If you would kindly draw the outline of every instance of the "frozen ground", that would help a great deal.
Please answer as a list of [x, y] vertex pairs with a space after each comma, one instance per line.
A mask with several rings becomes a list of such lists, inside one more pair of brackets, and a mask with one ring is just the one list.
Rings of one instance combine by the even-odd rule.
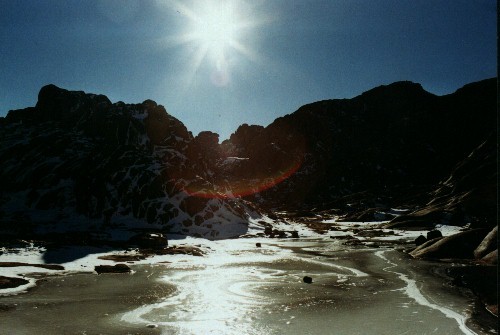
[[[341, 239], [329, 237], [352, 233], [354, 223], [330, 222], [339, 229], [322, 236], [298, 223], [285, 224], [277, 229], [300, 231], [300, 239], [274, 239], [259, 237], [211, 241], [188, 237], [170, 236], [169, 244], [197, 246], [206, 252], [205, 256], [174, 255], [154, 256], [128, 264], [134, 269], [131, 274], [95, 275], [93, 266], [115, 263], [97, 258], [102, 255], [135, 253], [99, 248], [70, 247], [53, 250], [33, 247], [20, 250], [2, 250], [0, 262], [17, 262], [42, 265], [48, 259], [58, 259], [66, 270], [58, 271], [29, 266], [0, 268], [1, 275], [29, 278], [30, 284], [11, 290], [4, 290], [0, 299], [0, 323], [6, 333], [25, 334], [225, 334], [328, 334], [496, 334], [498, 329], [484, 329], [469, 320], [471, 300], [445, 285], [431, 270], [436, 265], [422, 261], [413, 261], [395, 248], [374, 248], [344, 245]], [[424, 232], [395, 232], [375, 239], [399, 239], [403, 244]], [[357, 229], [371, 229], [380, 223], [355, 223]], [[262, 233], [262, 225], [255, 224], [250, 227], [250, 234]], [[445, 235], [455, 233], [454, 228], [440, 227]], [[303, 276], [310, 276], [313, 281], [310, 285], [303, 282]], [[34, 285], [36, 279], [40, 284], [26, 293], [19, 294]]]

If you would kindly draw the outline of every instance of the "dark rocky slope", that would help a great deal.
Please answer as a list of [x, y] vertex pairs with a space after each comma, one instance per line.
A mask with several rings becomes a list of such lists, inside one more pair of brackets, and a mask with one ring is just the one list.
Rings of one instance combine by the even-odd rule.
[[351, 99], [321, 101], [304, 106], [292, 114], [279, 118], [267, 127], [243, 125], [227, 140], [219, 144], [218, 134], [204, 131], [194, 138], [184, 125], [150, 99], [138, 104], [112, 103], [105, 96], [68, 91], [49, 85], [41, 89], [37, 106], [9, 112], [6, 118], [0, 118], [0, 180], [2, 184], [0, 199], [1, 229], [9, 233], [58, 230], [92, 230], [103, 226], [145, 224], [167, 231], [216, 238], [245, 234], [250, 217], [258, 220], [260, 208], [308, 212], [327, 210], [350, 220], [369, 220], [394, 217], [393, 207], [406, 208], [411, 214], [393, 220], [394, 227], [415, 224], [429, 226], [444, 222], [490, 228], [496, 224], [494, 182], [496, 178], [496, 78], [468, 85], [447, 96], [436, 96], [424, 90], [419, 84], [404, 82], [378, 87]]
[[205, 198], [197, 197], [186, 191], [193, 185], [210, 185], [209, 173], [201, 164], [193, 164], [188, 156], [205, 150], [196, 146], [197, 141], [181, 122], [168, 114], [163, 107], [150, 100], [137, 104], [111, 103], [105, 96], [67, 91], [50, 84], [41, 89], [37, 105], [23, 110], [11, 111], [0, 124], [0, 179], [2, 186], [0, 196], [0, 221], [3, 232], [9, 234], [62, 231], [87, 231], [114, 225], [130, 226], [147, 224], [167, 231], [216, 238], [246, 233], [249, 215], [257, 215], [249, 204], [239, 199]]
[[468, 224], [473, 227], [482, 227], [491, 228], [497, 225], [497, 152], [496, 137], [492, 132], [489, 137], [466, 157], [456, 165], [448, 177], [439, 182], [435, 189], [428, 194], [428, 202], [409, 214], [398, 217], [392, 220], [388, 227], [398, 228], [412, 226], [430, 227], [437, 222], [455, 225], [463, 225]]
[[[281, 183], [249, 197], [252, 201], [287, 210], [294, 210], [298, 207], [322, 209], [336, 208], [345, 214], [350, 214], [350, 219], [374, 220], [373, 212], [387, 211], [390, 207], [405, 207], [411, 210], [432, 200], [429, 193], [434, 191], [439, 182], [448, 179], [450, 172], [474, 150], [489, 138], [484, 149], [490, 153], [477, 153], [489, 157], [486, 174], [478, 172], [460, 192], [467, 192], [467, 187], [490, 185], [496, 173], [493, 168], [496, 152], [491, 150], [496, 138], [496, 78], [464, 86], [451, 95], [435, 96], [425, 91], [420, 85], [409, 82], [400, 82], [376, 88], [352, 99], [322, 101], [303, 106], [294, 113], [278, 119], [267, 127], [242, 125], [221, 147], [224, 155], [243, 157], [228, 175], [241, 183], [242, 176], [255, 185], [254, 180], [285, 175], [290, 171], [295, 172]], [[484, 158], [478, 158], [456, 174], [475, 169], [472, 165]], [[479, 199], [486, 190], [481, 190], [470, 198]], [[473, 219], [477, 214], [472, 215], [461, 213], [462, 217]], [[442, 189], [435, 197], [443, 197], [446, 191]], [[457, 211], [458, 207], [448, 207], [452, 211]], [[366, 215], [362, 215], [367, 209], [371, 211]]]

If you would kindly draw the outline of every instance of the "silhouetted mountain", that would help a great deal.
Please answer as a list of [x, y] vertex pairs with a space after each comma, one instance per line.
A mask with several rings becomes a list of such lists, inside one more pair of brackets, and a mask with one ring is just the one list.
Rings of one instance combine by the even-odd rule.
[[1, 190], [0, 197], [0, 210], [2, 225], [5, 231], [29, 231], [34, 224], [37, 231], [90, 230], [103, 226], [118, 225], [133, 226], [148, 223], [173, 232], [219, 238], [245, 233], [249, 215], [258, 215], [242, 200], [217, 197], [198, 197], [192, 194], [210, 185], [210, 172], [194, 157], [199, 153], [202, 160], [208, 160], [202, 134], [195, 139], [181, 122], [167, 113], [163, 106], [159, 106], [153, 101], [147, 100], [140, 104], [111, 103], [105, 96], [68, 91], [49, 85], [41, 89], [36, 107], [22, 110], [10, 111], [1, 126], [0, 169]]
[[11, 111], [0, 122], [0, 223], [4, 232], [67, 230], [90, 230], [104, 226], [123, 225], [129, 227], [146, 224], [169, 231], [215, 238], [245, 234], [250, 218], [258, 221], [263, 208], [277, 208], [285, 210], [335, 208], [350, 218], [371, 219], [364, 214], [395, 207], [405, 207], [415, 210], [438, 207], [439, 214], [426, 218], [434, 223], [451, 219], [456, 224], [482, 221], [486, 226], [493, 223], [491, 204], [481, 208], [479, 199], [488, 194], [488, 201], [497, 201], [490, 188], [496, 179], [494, 144], [496, 137], [496, 78], [468, 85], [447, 96], [435, 96], [413, 82], [400, 82], [375, 88], [352, 99], [328, 100], [305, 105], [293, 113], [277, 119], [267, 127], [242, 124], [228, 140], [219, 144], [218, 134], [204, 131], [194, 138], [182, 123], [153, 101], [147, 100], [140, 104], [111, 103], [106, 96], [64, 90], [52, 85], [42, 87], [35, 107]]
[[412, 213], [395, 218], [388, 226], [393, 227], [424, 226], [431, 227], [432, 223], [441, 222], [457, 225], [462, 225], [469, 223], [475, 226], [492, 228], [497, 225], [497, 149], [496, 138], [493, 133], [469, 155], [455, 166], [449, 177], [441, 181], [434, 191], [429, 193], [429, 202], [418, 208]]
[[282, 208], [342, 206], [342, 197], [349, 197], [352, 202], [354, 194], [361, 194], [349, 207], [386, 206], [413, 206], [427, 199], [427, 194], [438, 182], [447, 178], [455, 165], [466, 157], [491, 134], [496, 132], [496, 78], [465, 86], [452, 94], [444, 96], [436, 96], [424, 91], [420, 85], [409, 82], [399, 82], [386, 86], [378, 87], [352, 99], [322, 101], [304, 106], [292, 114], [280, 118], [264, 129], [242, 126], [221, 146], [250, 159], [241, 162], [237, 168], [255, 176], [264, 175], [271, 170], [275, 176], [285, 172], [287, 168], [300, 162], [300, 168], [287, 180], [251, 198], [265, 204]]

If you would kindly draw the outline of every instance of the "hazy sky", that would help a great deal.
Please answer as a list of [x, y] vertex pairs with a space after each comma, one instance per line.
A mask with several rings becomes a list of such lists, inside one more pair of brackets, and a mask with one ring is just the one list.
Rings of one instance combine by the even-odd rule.
[[450, 93], [467, 83], [497, 76], [496, 21], [496, 0], [266, 0], [231, 1], [109, 0], [0, 0], [0, 117], [11, 110], [35, 105], [39, 88], [50, 83], [68, 89], [104, 94], [113, 102], [138, 103], [150, 98], [165, 106], [168, 112], [182, 121], [194, 135], [203, 130], [215, 131], [225, 139], [242, 123], [267, 125], [276, 118], [293, 112], [303, 104], [325, 99], [353, 97], [373, 87], [401, 80], [420, 82], [426, 90], [439, 95]]

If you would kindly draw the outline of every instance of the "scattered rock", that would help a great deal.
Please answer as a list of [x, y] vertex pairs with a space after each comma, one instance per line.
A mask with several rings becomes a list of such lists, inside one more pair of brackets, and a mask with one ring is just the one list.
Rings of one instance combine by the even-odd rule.
[[140, 254], [131, 255], [119, 254], [114, 254], [116, 255], [111, 255], [99, 256], [98, 259], [105, 260], [110, 260], [116, 262], [130, 262], [142, 260], [146, 258], [147, 258], [147, 256]]
[[415, 240], [415, 245], [418, 246], [422, 245], [423, 244], [427, 241], [426, 237], [422, 235], [419, 235]]
[[350, 235], [342, 235], [340, 236], [330, 236], [331, 239], [347, 240], [351, 240], [352, 239], [357, 240], [357, 239]]
[[497, 265], [498, 263], [498, 249], [495, 250], [489, 253], [482, 258], [481, 259], [481, 263], [489, 265]]
[[142, 251], [157, 255], [171, 255], [180, 254], [196, 256], [202, 256], [205, 254], [204, 253], [200, 248], [192, 246], [173, 246], [166, 248], [162, 249], [150, 250], [144, 250]]
[[298, 231], [292, 231], [291, 233], [291, 237], [294, 238], [299, 238], [299, 236]]
[[[412, 252], [418, 252], [418, 251], [428, 247], [433, 244], [442, 239], [443, 237], [439, 238], [437, 238], [427, 241], [426, 241], [422, 244], [421, 245], [417, 245], [417, 249], [416, 247]], [[421, 236], [425, 239], [426, 238], [422, 235], [419, 236]]]
[[256, 243], [256, 247], [260, 248], [261, 247], [261, 243]]
[[362, 230], [358, 231], [357, 235], [359, 236], [366, 237], [379, 237], [384, 236], [393, 235], [395, 234], [394, 231], [390, 230], [392, 231], [384, 232], [383, 230], [373, 229], [375, 230], [368, 229], [366, 230]]
[[101, 265], [95, 266], [95, 270], [98, 274], [107, 273], [130, 273], [131, 271], [130, 267], [128, 265], [120, 263], [121, 264], [111, 265]]
[[286, 238], [287, 236], [285, 232], [283, 231], [277, 231], [277, 236], [280, 238]]
[[164, 248], [168, 246], [168, 242], [167, 237], [160, 233], [141, 233], [130, 238], [129, 241], [130, 244], [135, 245], [142, 249], [160, 249]]
[[345, 245], [350, 246], [354, 246], [363, 245], [363, 242], [358, 239], [354, 237], [352, 237], [348, 239], [342, 244]]
[[149, 324], [148, 323], [147, 328], [158, 328], [158, 325], [154, 324]]
[[25, 279], [21, 278], [11, 277], [0, 276], [0, 289], [14, 288], [20, 286], [24, 285], [29, 283], [29, 281]]
[[424, 248], [418, 248], [411, 252], [410, 253], [413, 257], [418, 258], [443, 259], [452, 258], [472, 259], [474, 257], [473, 252], [486, 234], [484, 229], [476, 229], [462, 232], [442, 238], [436, 242]]
[[309, 284], [311, 284], [313, 282], [312, 278], [308, 276], [304, 276], [303, 278], [303, 282]]
[[428, 231], [427, 234], [427, 240], [431, 240], [435, 238], [441, 237], [443, 236], [440, 230], [434, 229], [435, 230]]
[[495, 226], [488, 234], [474, 251], [474, 256], [477, 260], [478, 259], [485, 257], [489, 252], [490, 254], [493, 250], [497, 249], [497, 236], [498, 226]]

